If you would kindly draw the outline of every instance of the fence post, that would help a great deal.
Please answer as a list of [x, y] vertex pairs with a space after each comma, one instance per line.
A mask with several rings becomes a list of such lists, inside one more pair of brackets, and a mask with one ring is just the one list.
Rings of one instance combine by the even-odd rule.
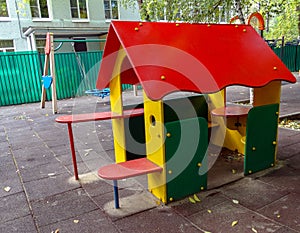
[[282, 41], [281, 46], [280, 54], [280, 58], [283, 62], [284, 52], [284, 45], [285, 41], [284, 40], [284, 36], [282, 36], [282, 40], [280, 41]]
[[295, 62], [295, 73], [297, 70], [297, 65], [298, 51], [298, 44], [296, 44], [295, 58], [294, 60]]

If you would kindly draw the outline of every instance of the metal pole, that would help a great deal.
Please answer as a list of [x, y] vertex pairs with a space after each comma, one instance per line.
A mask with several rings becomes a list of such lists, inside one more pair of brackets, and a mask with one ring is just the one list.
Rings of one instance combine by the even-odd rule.
[[68, 42], [72, 43], [70, 42], [104, 42], [107, 40], [105, 39], [85, 39], [87, 40], [82, 39], [76, 40], [78, 39], [55, 39], [54, 42], [59, 42], [61, 43]]
[[115, 204], [115, 208], [118, 209], [120, 208], [119, 203], [119, 197], [118, 188], [118, 184], [117, 180], [113, 180], [114, 192], [114, 198]]
[[70, 146], [72, 158], [74, 170], [74, 175], [76, 180], [79, 180], [78, 173], [76, 157], [74, 142], [72, 127], [72, 124], [70, 123], [68, 123], [68, 130], [69, 134]]
[[298, 44], [296, 44], [296, 48], [294, 62], [295, 63], [294, 70], [296, 73], [297, 69], [297, 64], [298, 50], [297, 52], [298, 48]]

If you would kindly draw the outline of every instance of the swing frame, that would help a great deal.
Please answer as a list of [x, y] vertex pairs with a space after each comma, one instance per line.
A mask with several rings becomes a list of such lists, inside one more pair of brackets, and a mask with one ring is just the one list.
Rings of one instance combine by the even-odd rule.
[[[46, 36], [45, 57], [44, 68], [43, 73], [43, 77], [47, 77], [47, 76], [52, 78], [52, 82], [49, 86], [48, 89], [51, 85], [52, 101], [52, 111], [55, 115], [58, 111], [57, 101], [56, 84], [55, 64], [54, 57], [54, 46], [53, 33], [48, 32]], [[45, 108], [46, 96], [46, 91], [47, 87], [43, 81], [42, 87], [41, 100], [40, 106], [41, 108]], [[50, 74], [48, 74], [49, 66], [50, 68]]]

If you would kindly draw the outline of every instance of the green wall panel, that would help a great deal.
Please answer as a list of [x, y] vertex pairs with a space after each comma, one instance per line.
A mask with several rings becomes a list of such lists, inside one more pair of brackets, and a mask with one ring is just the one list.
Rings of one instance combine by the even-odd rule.
[[[167, 180], [167, 196], [168, 200], [172, 199], [177, 200], [192, 194], [199, 192], [207, 187], [207, 165], [206, 156], [205, 156], [208, 144], [208, 130], [206, 118], [198, 117], [200, 118], [193, 118], [177, 121], [170, 122], [165, 124], [167, 133], [170, 134], [166, 139], [165, 144]], [[203, 174], [199, 174], [199, 164], [206, 172]]]
[[208, 115], [208, 104], [207, 106], [205, 95], [196, 95], [194, 96], [185, 97], [167, 100], [164, 101], [164, 119], [165, 123], [168, 122], [176, 121], [190, 118], [201, 117], [207, 119]]
[[246, 140], [245, 149], [244, 170], [245, 174], [249, 174], [263, 170], [275, 165], [275, 158], [277, 139], [278, 122], [278, 118], [279, 104], [270, 104], [272, 105], [267, 105], [255, 107], [250, 110], [248, 114], [247, 123]]

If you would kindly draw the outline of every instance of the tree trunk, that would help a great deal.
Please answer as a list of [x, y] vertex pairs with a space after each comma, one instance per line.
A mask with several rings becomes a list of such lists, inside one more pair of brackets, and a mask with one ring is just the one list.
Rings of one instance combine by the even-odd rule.
[[234, 2], [235, 6], [239, 19], [243, 25], [244, 23], [245, 25], [245, 20], [242, 10], [242, 5], [240, 0], [235, 0]]
[[143, 2], [143, 0], [137, 0], [138, 4], [141, 10], [141, 6]]
[[[300, 3], [297, 7], [298, 17], [298, 35], [300, 35]], [[300, 39], [300, 38], [299, 37], [299, 39]]]

